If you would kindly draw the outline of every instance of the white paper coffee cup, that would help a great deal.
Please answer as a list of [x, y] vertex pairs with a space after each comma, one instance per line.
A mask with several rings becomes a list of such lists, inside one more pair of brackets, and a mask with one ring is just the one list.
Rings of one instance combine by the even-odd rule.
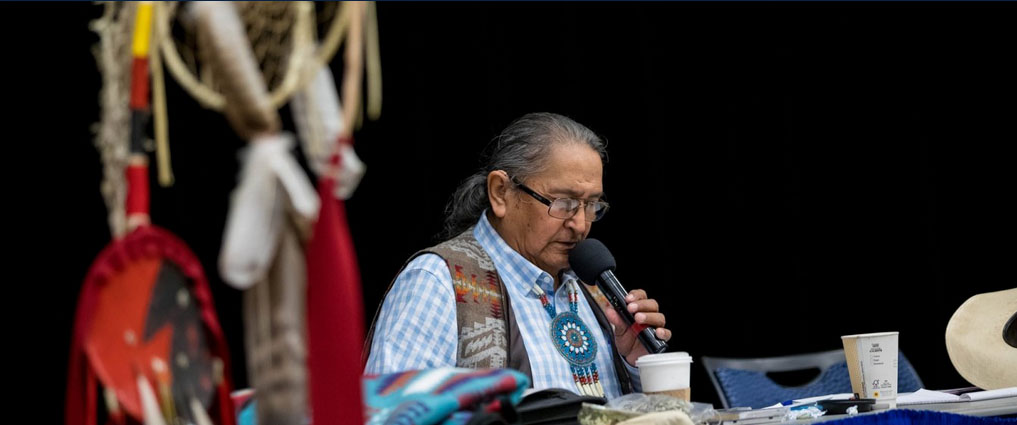
[[690, 375], [692, 359], [687, 352], [676, 352], [672, 353], [650, 354], [640, 357], [636, 363], [642, 385], [643, 392], [649, 394], [665, 394], [690, 401]]
[[898, 340], [899, 332], [876, 333], [842, 336], [843, 344], [853, 391], [857, 397], [884, 400], [890, 400], [892, 405], [897, 396], [898, 372]]

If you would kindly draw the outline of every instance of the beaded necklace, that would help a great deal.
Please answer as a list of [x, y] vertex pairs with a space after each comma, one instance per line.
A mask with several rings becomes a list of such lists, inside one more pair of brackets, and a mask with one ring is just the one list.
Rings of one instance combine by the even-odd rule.
[[534, 284], [534, 290], [551, 319], [550, 330], [550, 338], [560, 354], [568, 361], [575, 381], [582, 395], [604, 397], [604, 390], [600, 382], [597, 367], [595, 362], [598, 346], [596, 341], [589, 329], [578, 315], [578, 299], [580, 291], [574, 278], [565, 283], [569, 299], [569, 310], [556, 315], [556, 310], [553, 304], [549, 302], [547, 295], [538, 285]]

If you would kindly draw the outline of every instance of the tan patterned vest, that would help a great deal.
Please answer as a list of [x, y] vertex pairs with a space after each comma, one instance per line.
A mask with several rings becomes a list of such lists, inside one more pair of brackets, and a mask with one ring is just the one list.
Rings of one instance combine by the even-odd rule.
[[[417, 252], [406, 261], [400, 271], [413, 259], [424, 254], [436, 254], [444, 259], [450, 271], [455, 292], [458, 330], [458, 345], [456, 366], [466, 368], [510, 368], [521, 371], [532, 378], [528, 356], [511, 307], [508, 295], [492, 260], [473, 235], [473, 226], [455, 237], [432, 247]], [[613, 344], [608, 344], [612, 350], [615, 368], [623, 394], [631, 392], [630, 378], [621, 358]], [[366, 337], [362, 360], [365, 364], [369, 355], [377, 320], [382, 307], [380, 303]], [[592, 308], [604, 335], [613, 335], [611, 328], [600, 308]], [[596, 300], [585, 285], [580, 285], [590, 306], [603, 306], [606, 300]], [[386, 298], [393, 285], [394, 279], [385, 292]]]

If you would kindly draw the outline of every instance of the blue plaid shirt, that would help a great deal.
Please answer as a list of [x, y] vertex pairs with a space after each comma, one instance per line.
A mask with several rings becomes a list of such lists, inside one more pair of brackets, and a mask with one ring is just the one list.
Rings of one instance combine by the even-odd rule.
[[[455, 366], [458, 346], [455, 298], [452, 278], [444, 260], [436, 254], [423, 254], [412, 260], [397, 278], [384, 301], [376, 324], [371, 351], [364, 373], [377, 374], [408, 370]], [[559, 312], [568, 310], [568, 299], [564, 284], [556, 294], [553, 287], [553, 277], [528, 261], [505, 242], [490, 224], [484, 213], [474, 228], [474, 236], [493, 261], [499, 275], [507, 290], [515, 318], [528, 355], [535, 389], [562, 388], [579, 393], [567, 361], [557, 352], [548, 334], [551, 320], [533, 289], [536, 282], [548, 295]], [[598, 349], [596, 362], [603, 387], [608, 398], [619, 397], [621, 392], [607, 338], [603, 333], [585, 297], [579, 297], [578, 313], [597, 341]], [[638, 370], [624, 362], [629, 371], [636, 389], [640, 389]], [[575, 276], [568, 270], [566, 280]]]

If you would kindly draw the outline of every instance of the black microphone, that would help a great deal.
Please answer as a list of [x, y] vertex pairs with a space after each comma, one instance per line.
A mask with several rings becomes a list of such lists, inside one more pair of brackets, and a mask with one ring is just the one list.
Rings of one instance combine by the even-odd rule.
[[607, 298], [616, 312], [623, 318], [630, 327], [643, 327], [637, 334], [639, 340], [649, 353], [654, 354], [664, 352], [667, 348], [667, 344], [655, 336], [655, 328], [636, 324], [632, 313], [627, 310], [627, 303], [624, 299], [628, 293], [620, 283], [613, 271], [616, 267], [615, 259], [605, 245], [596, 239], [586, 239], [579, 242], [569, 254], [569, 262], [572, 269], [581, 280], [585, 283], [595, 282]]

